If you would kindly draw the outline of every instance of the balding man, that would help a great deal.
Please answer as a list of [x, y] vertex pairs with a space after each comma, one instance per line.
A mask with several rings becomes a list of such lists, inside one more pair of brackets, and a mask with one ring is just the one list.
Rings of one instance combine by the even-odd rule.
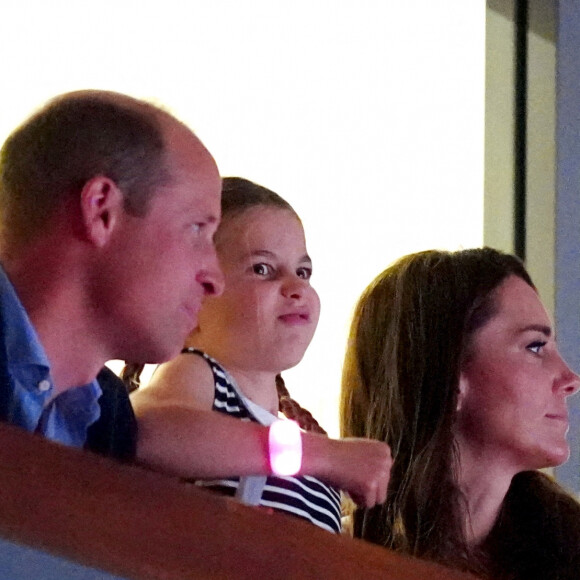
[[135, 419], [126, 393], [112, 375], [103, 370], [100, 382], [95, 379], [106, 360], [123, 359], [138, 362], [161, 362], [177, 354], [196, 322], [202, 296], [221, 292], [223, 283], [212, 241], [220, 216], [220, 178], [213, 158], [193, 133], [169, 114], [149, 104], [116, 93], [85, 91], [58, 96], [13, 132], [0, 150], [0, 419], [67, 445], [92, 448], [126, 459], [134, 453]]

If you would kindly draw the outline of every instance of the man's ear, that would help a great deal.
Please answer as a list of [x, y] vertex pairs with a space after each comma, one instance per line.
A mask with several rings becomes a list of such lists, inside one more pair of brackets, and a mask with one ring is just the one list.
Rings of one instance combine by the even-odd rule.
[[124, 199], [121, 191], [112, 179], [102, 176], [96, 176], [85, 183], [81, 191], [80, 200], [81, 217], [85, 238], [98, 247], [103, 247], [108, 241], [121, 214], [124, 210]]

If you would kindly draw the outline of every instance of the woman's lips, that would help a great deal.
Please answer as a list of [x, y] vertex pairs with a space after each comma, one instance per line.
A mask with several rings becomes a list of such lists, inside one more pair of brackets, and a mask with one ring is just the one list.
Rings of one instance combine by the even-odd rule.
[[553, 419], [565, 421], [567, 422], [568, 420], [568, 418], [566, 414], [562, 414], [550, 413], [551, 414], [546, 414], [546, 417]]
[[568, 417], [567, 413], [547, 413], [549, 414], [545, 414], [546, 418], [560, 422], [568, 428], [569, 423], [568, 422]]

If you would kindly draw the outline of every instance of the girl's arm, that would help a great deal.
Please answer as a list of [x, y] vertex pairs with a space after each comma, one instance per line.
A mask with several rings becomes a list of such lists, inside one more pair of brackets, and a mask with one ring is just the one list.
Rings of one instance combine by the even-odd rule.
[[[246, 422], [212, 411], [214, 386], [210, 369], [203, 359], [194, 362], [189, 355], [182, 355], [159, 368], [150, 385], [132, 395], [132, 400], [139, 423], [139, 435], [137, 453], [140, 462], [156, 469], [186, 478], [216, 478], [240, 475], [268, 475], [270, 471], [268, 456], [268, 428], [252, 422]], [[303, 433], [303, 459], [301, 473], [314, 476], [349, 493], [356, 503], [370, 507], [385, 500], [391, 464], [390, 450], [386, 444], [368, 439], [352, 439], [336, 440], [317, 434]]]
[[137, 456], [139, 461], [162, 471], [189, 478], [218, 478], [239, 475], [254, 475], [268, 472], [267, 450], [268, 446], [268, 431], [257, 424], [246, 422], [212, 411], [215, 391], [213, 375], [207, 362], [197, 355], [183, 354], [157, 368], [148, 386], [131, 393], [132, 403], [139, 422]]

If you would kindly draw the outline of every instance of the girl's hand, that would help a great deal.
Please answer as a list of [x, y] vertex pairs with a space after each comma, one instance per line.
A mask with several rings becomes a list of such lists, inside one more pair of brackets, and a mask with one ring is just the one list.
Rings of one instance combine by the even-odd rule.
[[301, 473], [316, 476], [335, 487], [347, 492], [356, 503], [365, 507], [372, 507], [385, 501], [392, 463], [392, 459], [389, 446], [382, 442], [370, 439], [354, 438], [336, 440], [308, 433], [303, 435], [303, 448], [304, 452]]

